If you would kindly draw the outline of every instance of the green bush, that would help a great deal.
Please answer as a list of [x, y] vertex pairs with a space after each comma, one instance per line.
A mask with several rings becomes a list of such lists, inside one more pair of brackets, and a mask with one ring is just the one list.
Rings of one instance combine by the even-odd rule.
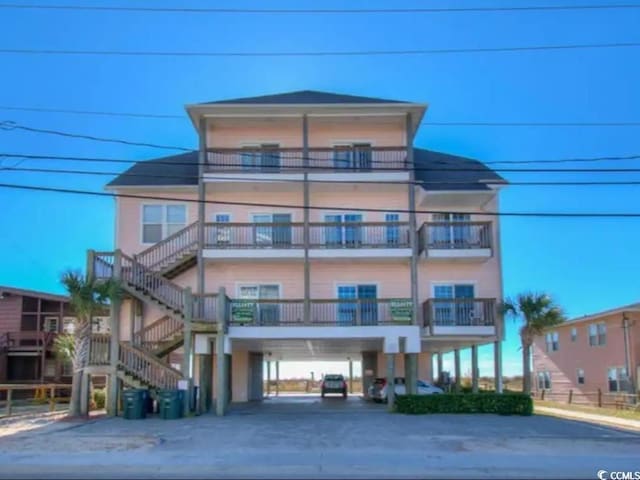
[[400, 395], [396, 397], [396, 409], [397, 413], [414, 414], [445, 413], [490, 413], [504, 415], [531, 415], [533, 411], [533, 402], [531, 396], [520, 393], [505, 393], [501, 394], [491, 393], [479, 393], [477, 394], [443, 394], [421, 395]]
[[92, 400], [95, 407], [95, 409], [101, 409], [105, 408], [105, 404], [106, 396], [105, 389], [94, 389], [93, 394]]

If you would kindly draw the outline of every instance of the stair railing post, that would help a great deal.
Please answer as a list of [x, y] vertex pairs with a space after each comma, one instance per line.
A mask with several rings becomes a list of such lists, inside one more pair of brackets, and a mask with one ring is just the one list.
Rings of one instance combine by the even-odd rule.
[[193, 380], [191, 376], [191, 366], [193, 345], [192, 326], [194, 298], [192, 293], [191, 286], [184, 289], [184, 303], [183, 312], [184, 318], [183, 335], [184, 339], [183, 348], [182, 371], [183, 379], [187, 381], [186, 397], [184, 403], [184, 414], [188, 415], [190, 412], [191, 399], [193, 394]]
[[[118, 412], [119, 382], [117, 376], [117, 371], [119, 359], [120, 318], [121, 306], [121, 300], [119, 296], [111, 300], [110, 311], [110, 345], [109, 352], [110, 380], [108, 384], [109, 389], [107, 397], [107, 414], [110, 416], [116, 416]], [[113, 279], [117, 282], [121, 280], [122, 266], [122, 253], [119, 249], [114, 252], [114, 260]]]

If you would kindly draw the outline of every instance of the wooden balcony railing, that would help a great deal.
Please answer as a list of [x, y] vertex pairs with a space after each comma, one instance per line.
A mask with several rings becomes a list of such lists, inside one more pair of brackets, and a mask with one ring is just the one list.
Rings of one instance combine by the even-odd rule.
[[39, 348], [46, 348], [53, 340], [57, 334], [52, 332], [34, 331], [18, 331], [16, 332], [7, 332], [2, 341], [7, 349], [24, 347]]
[[330, 299], [324, 300], [314, 299], [310, 300], [310, 317], [307, 322], [304, 317], [304, 300], [300, 299], [246, 300], [231, 299], [231, 325], [240, 326], [364, 326], [387, 325], [408, 325], [412, 323], [412, 304], [410, 299], [400, 298], [396, 299]]
[[198, 244], [198, 223], [195, 222], [169, 236], [136, 255], [133, 257], [142, 265], [154, 271], [158, 271], [176, 261], [182, 256], [187, 255], [196, 251]]
[[454, 299], [429, 299], [423, 303], [425, 326], [430, 327], [436, 326], [447, 327], [480, 326], [495, 326], [496, 316], [496, 299], [488, 298], [458, 298]]
[[410, 248], [410, 232], [408, 222], [347, 222], [337, 223], [319, 222], [309, 224], [310, 248], [338, 248]]
[[110, 364], [110, 343], [111, 335], [107, 334], [92, 334], [90, 339], [89, 356], [89, 365], [96, 366], [105, 366]]
[[304, 244], [304, 224], [300, 223], [206, 223], [205, 228], [205, 248], [245, 249], [264, 248], [302, 248]]
[[302, 148], [220, 148], [208, 149], [206, 172], [279, 173], [290, 173], [301, 172], [306, 170], [311, 173], [318, 172], [346, 172], [351, 171], [366, 172], [390, 170], [407, 170], [407, 154], [406, 147], [400, 146], [390, 147], [358, 147], [308, 148], [308, 158], [305, 158]]
[[[321, 222], [311, 222], [309, 226], [310, 248], [332, 249], [337, 248], [410, 248], [410, 234], [408, 222], [345, 222], [341, 223]], [[220, 249], [304, 248], [304, 223], [205, 223], [205, 248]]]
[[486, 249], [492, 247], [492, 235], [491, 222], [434, 222], [424, 223], [419, 230], [420, 248], [420, 252], [429, 249]]
[[194, 304], [193, 309], [193, 320], [212, 323], [217, 321], [217, 304], [218, 294], [214, 293], [210, 294], [193, 294], [193, 300]]

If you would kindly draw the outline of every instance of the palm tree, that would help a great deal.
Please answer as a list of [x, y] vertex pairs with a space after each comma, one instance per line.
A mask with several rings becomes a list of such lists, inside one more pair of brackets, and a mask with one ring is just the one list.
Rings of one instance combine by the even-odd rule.
[[118, 285], [114, 280], [100, 281], [76, 271], [69, 270], [62, 274], [61, 282], [67, 290], [70, 297], [70, 303], [75, 316], [72, 333], [67, 336], [61, 336], [56, 342], [55, 347], [58, 354], [71, 360], [73, 368], [72, 388], [69, 413], [73, 417], [81, 414], [81, 384], [83, 372], [89, 361], [89, 350], [91, 335], [92, 318], [105, 310], [111, 302], [120, 295], [120, 290]]
[[514, 299], [507, 299], [503, 304], [503, 313], [522, 320], [522, 325], [519, 332], [522, 346], [523, 364], [523, 392], [531, 394], [531, 347], [536, 336], [541, 335], [546, 329], [563, 323], [566, 319], [563, 309], [547, 294], [526, 292], [520, 294]]

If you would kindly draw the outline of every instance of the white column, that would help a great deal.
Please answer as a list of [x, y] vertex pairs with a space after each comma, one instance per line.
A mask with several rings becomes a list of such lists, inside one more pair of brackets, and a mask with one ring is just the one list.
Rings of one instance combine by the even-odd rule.
[[495, 390], [498, 394], [503, 392], [502, 369], [502, 348], [501, 341], [499, 340], [494, 342], [494, 358], [495, 380]]

